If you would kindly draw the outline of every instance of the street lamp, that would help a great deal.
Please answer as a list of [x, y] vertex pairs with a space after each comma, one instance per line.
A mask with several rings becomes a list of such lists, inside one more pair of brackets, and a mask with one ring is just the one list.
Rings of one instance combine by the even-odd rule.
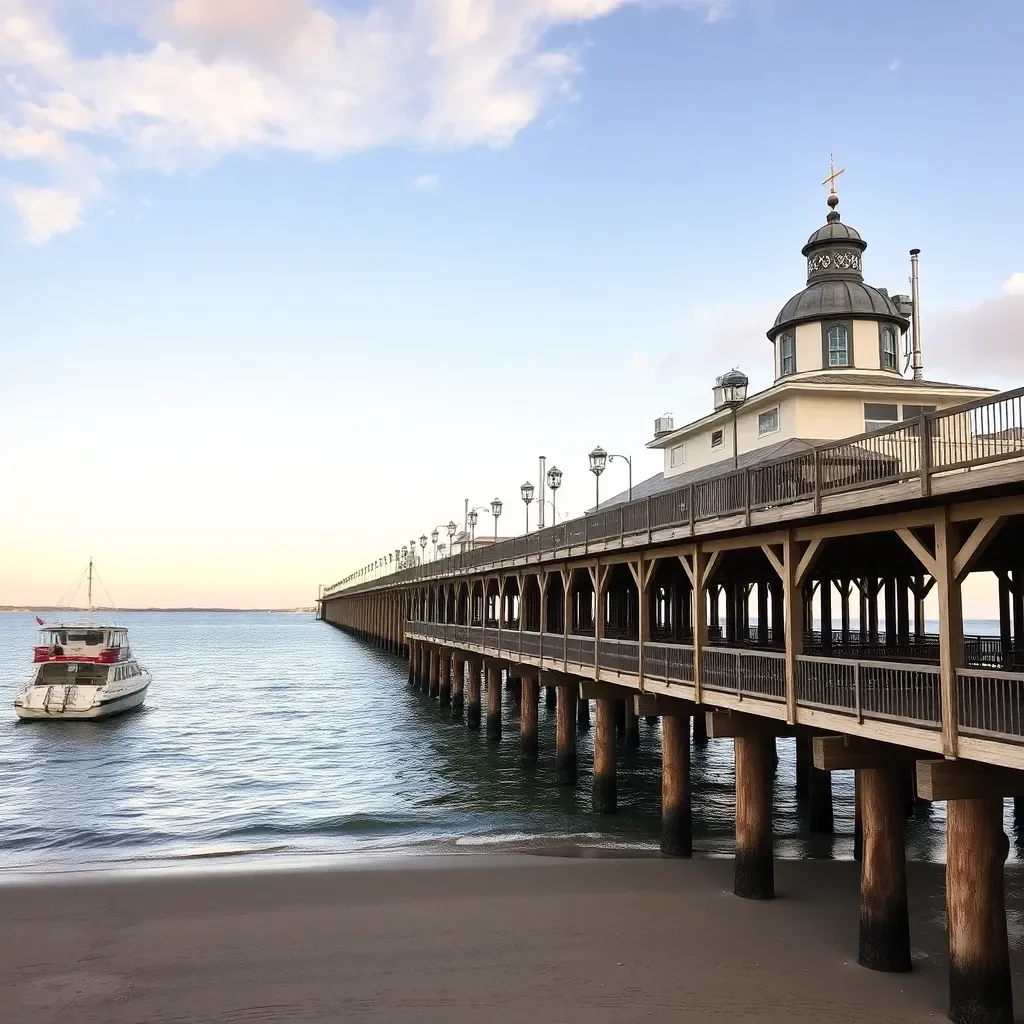
[[553, 525], [557, 524], [556, 507], [556, 493], [562, 482], [563, 472], [555, 466], [552, 466], [547, 474], [547, 482], [552, 494], [551, 500]]
[[416, 545], [416, 541], [414, 537], [409, 543], [409, 552], [412, 563], [414, 566], [416, 563], [415, 555]]
[[526, 517], [526, 532], [529, 533], [529, 506], [532, 502], [534, 497], [534, 487], [532, 483], [528, 481], [521, 485], [521, 498], [525, 505]]
[[478, 506], [468, 511], [467, 516], [467, 521], [471, 532], [470, 541], [470, 546], [471, 550], [475, 550], [475, 528], [479, 520], [479, 513], [482, 511], [486, 513], [489, 509], [485, 506]]
[[439, 536], [439, 530], [436, 528], [431, 531], [431, 539], [433, 546], [433, 559], [436, 560], [437, 556], [437, 548]]
[[428, 538], [424, 533], [420, 538], [421, 556], [421, 560], [425, 562], [425, 550], [427, 543]]
[[735, 368], [716, 379], [714, 391], [714, 408], [718, 409], [724, 406], [730, 408], [732, 415], [733, 454], [733, 469], [738, 468], [737, 410], [746, 400], [749, 381], [746, 375]]
[[595, 476], [595, 513], [598, 511], [600, 503], [599, 496], [599, 477], [604, 471], [607, 464], [608, 454], [602, 447], [598, 446], [589, 453], [590, 470]]
[[494, 498], [491, 503], [491, 513], [494, 519], [494, 540], [497, 541], [497, 522], [502, 512], [503, 502], [498, 498]]
[[615, 459], [620, 459], [626, 461], [628, 465], [629, 477], [628, 501], [632, 502], [632, 467], [631, 456], [616, 454], [607, 455], [607, 460], [611, 461]]
[[454, 539], [457, 529], [457, 523], [453, 520], [448, 523], [449, 547], [450, 552], [454, 555]]
[[406, 563], [406, 567], [408, 567], [408, 562], [409, 548], [406, 544], [401, 549], [401, 556], [404, 563]]

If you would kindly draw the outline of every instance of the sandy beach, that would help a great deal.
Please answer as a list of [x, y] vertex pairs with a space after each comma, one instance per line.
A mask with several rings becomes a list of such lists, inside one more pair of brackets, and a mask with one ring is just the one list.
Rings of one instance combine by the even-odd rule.
[[[910, 865], [915, 971], [910, 975], [878, 975], [856, 965], [858, 865], [847, 862], [778, 862], [778, 899], [766, 904], [732, 896], [732, 861], [506, 855], [409, 858], [372, 866], [341, 861], [303, 870], [229, 870], [126, 877], [100, 873], [0, 887], [0, 1002], [6, 1024], [62, 1022], [173, 1022], [454, 1021], [478, 1012], [487, 1021], [611, 1022], [628, 1021], [921, 1021], [945, 1017], [946, 985], [941, 866]], [[1013, 878], [1009, 880], [1011, 919], [1022, 909]], [[1015, 986], [1020, 979], [1024, 958], [1014, 952]]]

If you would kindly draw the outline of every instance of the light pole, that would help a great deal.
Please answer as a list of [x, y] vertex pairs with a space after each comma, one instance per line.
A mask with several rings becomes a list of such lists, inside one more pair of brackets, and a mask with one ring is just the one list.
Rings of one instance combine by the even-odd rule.
[[600, 503], [599, 496], [599, 478], [606, 468], [607, 462], [608, 454], [602, 447], [598, 446], [589, 453], [590, 470], [595, 476], [595, 515], [599, 508]]
[[408, 563], [409, 549], [407, 545], [403, 545], [401, 549], [401, 556], [406, 568], [408, 568]]
[[448, 523], [447, 527], [449, 538], [449, 550], [452, 555], [454, 555], [454, 540], [457, 529], [457, 523], [453, 520]]
[[717, 378], [715, 386], [715, 409], [725, 406], [730, 408], [732, 415], [733, 455], [733, 469], [738, 468], [738, 451], [737, 412], [739, 408], [746, 400], [749, 381], [746, 375], [735, 368]]
[[626, 461], [628, 465], [628, 496], [629, 494], [628, 500], [632, 502], [632, 466], [631, 457], [629, 456], [618, 454], [611, 454], [607, 456], [608, 461], [619, 459]]
[[491, 503], [491, 511], [494, 521], [494, 540], [497, 541], [497, 523], [498, 519], [502, 513], [503, 503], [499, 498], [494, 498]]
[[420, 536], [421, 558], [421, 562], [425, 562], [425, 550], [427, 543], [428, 537], [424, 534]]
[[552, 494], [551, 500], [553, 525], [557, 525], [556, 504], [556, 495], [557, 491], [561, 485], [563, 476], [562, 471], [553, 465], [547, 474], [547, 482]]
[[488, 512], [487, 506], [477, 506], [467, 512], [467, 521], [470, 531], [470, 549], [475, 551], [475, 528], [479, 520], [479, 511]]
[[431, 533], [431, 539], [433, 546], [433, 553], [432, 557], [436, 562], [437, 554], [437, 550], [439, 535], [439, 530], [435, 527]]
[[409, 543], [409, 550], [410, 558], [412, 563], [414, 567], [416, 563], [415, 549], [416, 551], [416, 541], [414, 537]]
[[529, 533], [529, 507], [534, 497], [534, 487], [532, 483], [528, 481], [521, 485], [521, 498], [525, 505], [526, 521], [526, 533]]

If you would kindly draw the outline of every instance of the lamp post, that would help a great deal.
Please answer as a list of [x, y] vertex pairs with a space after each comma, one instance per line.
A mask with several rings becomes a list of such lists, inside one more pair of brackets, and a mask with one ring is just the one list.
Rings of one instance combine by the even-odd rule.
[[475, 528], [479, 520], [479, 512], [488, 512], [487, 506], [478, 506], [469, 510], [467, 514], [467, 521], [470, 532], [470, 549], [475, 551]]
[[403, 545], [401, 549], [401, 555], [402, 559], [408, 569], [408, 559], [409, 549], [407, 545]]
[[448, 523], [447, 527], [449, 538], [449, 550], [452, 555], [454, 555], [454, 540], [457, 529], [457, 523], [453, 520]]
[[608, 461], [618, 459], [626, 461], [628, 466], [628, 500], [632, 502], [632, 466], [631, 457], [629, 456], [618, 454], [611, 454], [607, 456]]
[[556, 495], [557, 491], [561, 485], [563, 476], [562, 471], [553, 465], [547, 474], [547, 482], [552, 494], [551, 500], [552, 510], [552, 525], [556, 525], [557, 521], [556, 510]]
[[607, 464], [608, 454], [602, 447], [598, 446], [589, 453], [590, 470], [595, 476], [595, 515], [599, 508], [600, 503], [599, 496], [599, 477], [604, 471]]
[[737, 410], [746, 400], [749, 381], [746, 375], [735, 368], [717, 378], [714, 390], [715, 408], [728, 407], [732, 414], [733, 458], [733, 469], [738, 468]]
[[497, 541], [497, 522], [502, 512], [503, 504], [499, 498], [494, 498], [491, 503], [491, 511], [494, 521], [494, 540]]
[[532, 483], [528, 481], [521, 485], [521, 498], [525, 505], [526, 521], [526, 533], [529, 533], [529, 507], [533, 500], [534, 496], [534, 487]]
[[416, 551], [416, 541], [414, 537], [409, 543], [409, 548], [410, 558], [414, 567], [416, 563], [415, 549]]
[[421, 561], [425, 563], [425, 550], [427, 543], [428, 537], [424, 534], [420, 536], [421, 557]]

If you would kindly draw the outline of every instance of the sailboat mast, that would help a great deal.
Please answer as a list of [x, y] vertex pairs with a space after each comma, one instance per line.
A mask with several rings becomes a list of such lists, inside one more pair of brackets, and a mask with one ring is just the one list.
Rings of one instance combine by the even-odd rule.
[[88, 568], [88, 620], [91, 625], [92, 619], [93, 606], [92, 595], [93, 573], [93, 559], [90, 557]]

